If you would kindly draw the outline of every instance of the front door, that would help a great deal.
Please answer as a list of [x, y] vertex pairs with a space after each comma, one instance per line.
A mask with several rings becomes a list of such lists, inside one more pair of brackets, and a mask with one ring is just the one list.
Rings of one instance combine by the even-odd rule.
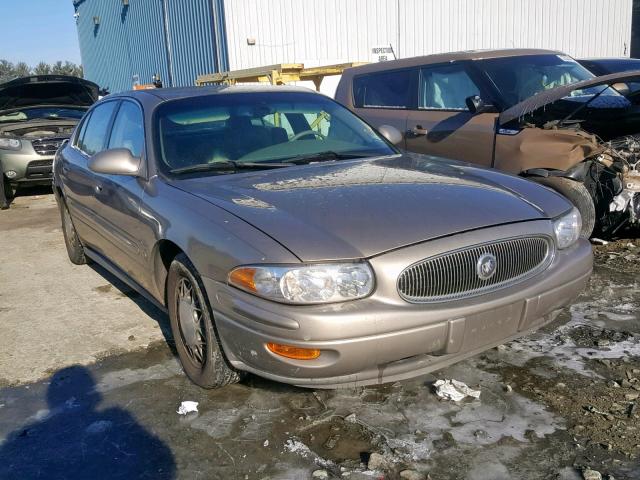
[[[103, 241], [102, 250], [106, 257], [139, 283], [145, 282], [141, 272], [147, 269], [147, 248], [143, 247], [141, 240], [143, 227], [140, 214], [140, 205], [146, 180], [140, 177], [94, 173], [94, 180], [96, 188], [95, 201], [95, 209], [99, 219]], [[120, 102], [105, 149], [127, 148], [133, 156], [143, 158], [144, 154], [144, 132], [142, 111], [138, 104], [128, 100]]]
[[466, 98], [478, 95], [487, 103], [492, 103], [487, 94], [479, 87], [463, 62], [455, 64], [427, 66], [420, 69], [417, 90], [418, 96], [417, 109], [408, 112], [405, 136], [406, 149], [414, 152], [456, 159], [491, 167], [493, 152], [493, 145], [496, 113], [471, 113], [466, 104]]

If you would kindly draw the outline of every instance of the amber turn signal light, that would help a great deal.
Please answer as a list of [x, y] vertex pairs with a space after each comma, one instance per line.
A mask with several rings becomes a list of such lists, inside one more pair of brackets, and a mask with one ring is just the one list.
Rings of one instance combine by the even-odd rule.
[[232, 284], [251, 292], [256, 292], [256, 287], [254, 278], [257, 269], [248, 267], [246, 268], [240, 268], [233, 270], [229, 276], [229, 282]]
[[318, 358], [321, 352], [319, 349], [310, 349], [274, 343], [267, 343], [268, 350], [278, 355], [288, 358], [300, 360], [312, 360]]

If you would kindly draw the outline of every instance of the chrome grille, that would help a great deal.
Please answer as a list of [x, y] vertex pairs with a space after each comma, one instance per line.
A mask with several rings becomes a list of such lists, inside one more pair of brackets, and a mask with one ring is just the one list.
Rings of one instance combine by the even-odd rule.
[[52, 137], [50, 138], [46, 138], [34, 140], [31, 142], [34, 149], [37, 154], [42, 155], [53, 156], [62, 143], [66, 140], [66, 137]]
[[[514, 238], [488, 243], [446, 253], [423, 260], [405, 269], [398, 278], [397, 288], [402, 298], [407, 301], [417, 303], [436, 302], [459, 299], [487, 293], [527, 279], [545, 269], [553, 258], [553, 244], [550, 238], [542, 236]], [[483, 280], [478, 273], [478, 261], [486, 254], [492, 255], [496, 261], [495, 273], [490, 278]]]

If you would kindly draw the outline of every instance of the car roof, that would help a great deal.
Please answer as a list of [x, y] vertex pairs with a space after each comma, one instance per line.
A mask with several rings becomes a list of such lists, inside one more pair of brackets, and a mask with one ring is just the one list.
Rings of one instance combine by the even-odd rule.
[[134, 90], [116, 93], [108, 96], [107, 98], [126, 97], [131, 97], [136, 98], [146, 103], [160, 103], [165, 101], [203, 96], [230, 94], [247, 93], [282, 92], [295, 92], [317, 94], [316, 92], [310, 89], [302, 87], [280, 85], [276, 86], [268, 85], [255, 85], [238, 85], [232, 86], [226, 85], [178, 87], [153, 89]]
[[542, 49], [491, 49], [487, 50], [474, 50], [453, 52], [434, 54], [400, 59], [368, 64], [346, 70], [356, 73], [372, 72], [399, 68], [468, 60], [479, 60], [493, 58], [515, 57], [529, 55], [534, 55], [557, 54], [564, 55], [564, 53], [559, 51]]
[[636, 63], [640, 62], [640, 59], [636, 58], [622, 57], [593, 57], [589, 58], [582, 58], [577, 61], [601, 62], [603, 63], [612, 62], [621, 62]]

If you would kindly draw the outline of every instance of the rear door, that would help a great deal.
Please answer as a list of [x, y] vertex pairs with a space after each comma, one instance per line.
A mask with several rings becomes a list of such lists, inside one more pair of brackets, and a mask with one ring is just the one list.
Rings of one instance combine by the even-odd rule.
[[65, 199], [76, 228], [80, 237], [85, 244], [95, 249], [101, 249], [102, 242], [101, 225], [98, 216], [96, 201], [97, 187], [94, 173], [89, 170], [88, 165], [89, 157], [103, 150], [107, 137], [108, 129], [117, 106], [118, 101], [107, 101], [96, 106], [82, 122], [70, 148], [66, 148], [62, 168], [62, 176], [65, 189]]
[[478, 95], [488, 104], [493, 104], [490, 94], [482, 89], [482, 84], [464, 62], [424, 66], [419, 69], [416, 108], [408, 112], [405, 136], [406, 149], [415, 152], [452, 158], [488, 166], [492, 164], [494, 134], [496, 113], [473, 114], [468, 110], [466, 99], [471, 96]]
[[[391, 125], [403, 133], [407, 127], [407, 115], [410, 109], [414, 106], [416, 99], [415, 89], [418, 69], [409, 68], [395, 70], [378, 72], [356, 76], [353, 80], [353, 97], [354, 111], [372, 125], [377, 128], [383, 125]], [[397, 146], [401, 148], [405, 147], [404, 143]]]

